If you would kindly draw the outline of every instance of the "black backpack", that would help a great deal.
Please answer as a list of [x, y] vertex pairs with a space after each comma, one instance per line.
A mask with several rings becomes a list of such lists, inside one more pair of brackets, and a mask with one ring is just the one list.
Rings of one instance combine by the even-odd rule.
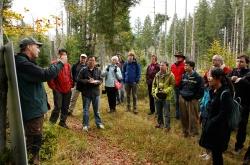
[[79, 74], [85, 74], [83, 73], [87, 71], [87, 68], [86, 70], [87, 67], [83, 67], [79, 72], [77, 77], [76, 88], [77, 90], [83, 92], [84, 88], [84, 84], [79, 81], [78, 80]]
[[[241, 120], [241, 108], [242, 108], [240, 104], [241, 101], [240, 98], [233, 98], [232, 101], [232, 110], [229, 116], [228, 124], [231, 130], [234, 130], [238, 128], [239, 123]], [[221, 94], [220, 96], [220, 100], [222, 100], [222, 96], [225, 92], [229, 92], [228, 90], [224, 90]]]

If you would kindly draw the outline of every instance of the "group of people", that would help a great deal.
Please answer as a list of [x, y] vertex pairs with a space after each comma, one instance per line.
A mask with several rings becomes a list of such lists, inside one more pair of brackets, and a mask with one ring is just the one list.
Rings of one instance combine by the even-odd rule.
[[151, 115], [155, 113], [155, 109], [156, 107], [157, 123], [156, 128], [165, 128], [167, 133], [170, 129], [170, 105], [171, 101], [175, 100], [175, 109], [176, 107], [175, 115], [176, 119], [181, 120], [183, 131], [185, 137], [189, 136], [198, 135], [199, 128], [198, 124], [199, 116], [199, 100], [203, 95], [203, 82], [202, 78], [195, 70], [195, 63], [189, 60], [185, 60], [185, 56], [180, 52], [175, 54], [176, 62], [170, 66], [166, 61], [163, 61], [158, 64], [156, 55], [151, 55], [151, 64], [148, 65], [146, 72], [146, 76], [148, 88], [150, 107], [150, 112], [147, 114]]
[[109, 112], [111, 113], [116, 111], [116, 101], [124, 101], [124, 91], [117, 89], [114, 83], [116, 81], [124, 85], [127, 95], [127, 111], [131, 111], [130, 96], [132, 91], [133, 101], [133, 111], [136, 115], [138, 113], [137, 104], [137, 86], [140, 80], [141, 70], [139, 63], [136, 61], [135, 54], [131, 52], [128, 53], [128, 60], [124, 63], [119, 63], [118, 55], [111, 58], [111, 64], [103, 71], [96, 65], [96, 56], [88, 56], [85, 54], [81, 54], [78, 62], [71, 67], [68, 61], [68, 52], [64, 49], [59, 49], [57, 59], [52, 61], [51, 65], [47, 68], [42, 68], [36, 64], [36, 60], [39, 56], [40, 48], [43, 44], [31, 37], [28, 37], [21, 40], [19, 44], [20, 52], [15, 55], [15, 59], [18, 83], [22, 113], [28, 153], [32, 156], [29, 159], [29, 163], [34, 164], [39, 164], [39, 153], [42, 143], [42, 138], [44, 115], [50, 108], [43, 82], [47, 82], [53, 93], [54, 108], [51, 113], [49, 120], [51, 124], [55, 124], [59, 117], [59, 126], [69, 129], [66, 122], [68, 116], [73, 114], [77, 99], [81, 92], [83, 107], [83, 130], [88, 132], [89, 126], [89, 112], [90, 104], [92, 103], [94, 113], [95, 121], [97, 128], [104, 129], [104, 125], [100, 116], [100, 86], [105, 78], [105, 87], [108, 96]]
[[[180, 52], [175, 54], [176, 62], [169, 67], [167, 62], [161, 62], [158, 65], [156, 55], [152, 55], [151, 59], [151, 63], [147, 68], [146, 75], [148, 88], [150, 107], [149, 115], [155, 114], [156, 107], [157, 123], [156, 128], [161, 128], [165, 127], [167, 133], [170, 129], [170, 107], [171, 97], [175, 96], [175, 115], [176, 119], [181, 120], [181, 123], [184, 137], [199, 135], [200, 125], [202, 126], [199, 144], [205, 148], [205, 153], [201, 154], [202, 159], [209, 160], [212, 153], [213, 164], [218, 165], [223, 164], [223, 158], [222, 154], [228, 147], [231, 133], [233, 130], [230, 126], [229, 122], [233, 107], [233, 98], [240, 98], [241, 110], [241, 118], [236, 131], [236, 141], [234, 151], [235, 154], [239, 154], [243, 148], [247, 133], [247, 126], [249, 114], [250, 103], [248, 99], [250, 98], [250, 80], [249, 57], [245, 55], [238, 56], [236, 60], [236, 68], [231, 69], [224, 64], [222, 56], [218, 55], [214, 55], [212, 59], [212, 65], [202, 78], [195, 70], [195, 65], [194, 61], [186, 60], [185, 56]], [[244, 164], [250, 163], [250, 148], [249, 146], [244, 158]]]
[[[73, 114], [77, 99], [81, 93], [82, 98], [83, 114], [83, 131], [89, 131], [89, 112], [90, 104], [92, 103], [96, 127], [104, 130], [104, 124], [100, 115], [100, 87], [103, 81], [107, 95], [109, 108], [108, 113], [116, 112], [117, 101], [122, 101], [124, 94], [123, 88], [126, 91], [126, 111], [138, 114], [137, 101], [137, 94], [138, 84], [141, 78], [141, 67], [137, 60], [133, 52], [129, 52], [127, 58], [126, 62], [121, 61], [118, 55], [111, 57], [111, 62], [102, 71], [96, 64], [96, 57], [81, 54], [78, 62], [71, 66], [68, 62], [67, 56], [68, 52], [64, 49], [58, 50], [58, 59], [53, 62], [48, 68], [41, 68], [35, 62], [39, 55], [42, 44], [33, 38], [28, 37], [21, 40], [19, 46], [21, 51], [15, 57], [16, 67], [22, 112], [28, 152], [31, 154], [30, 162], [34, 164], [39, 164], [39, 152], [42, 142], [42, 132], [44, 115], [48, 110], [49, 105], [44, 87], [42, 82], [47, 82], [53, 92], [54, 104], [54, 108], [49, 119], [50, 123], [55, 124], [60, 116], [59, 125], [64, 128], [68, 128], [66, 121], [68, 116]], [[203, 77], [195, 70], [195, 62], [187, 59], [180, 51], [175, 56], [177, 61], [170, 66], [167, 61], [162, 61], [158, 64], [156, 55], [151, 55], [151, 63], [147, 66], [146, 73], [146, 81], [148, 89], [149, 103], [149, 110], [148, 115], [156, 114], [157, 118], [157, 123], [156, 128], [165, 128], [167, 133], [170, 129], [170, 102], [175, 101], [175, 115], [176, 119], [181, 121], [182, 129], [184, 137], [195, 136], [199, 135], [201, 122], [202, 128], [199, 144], [207, 150], [202, 156], [208, 158], [211, 152], [213, 160], [213, 164], [223, 164], [223, 160], [222, 153], [227, 149], [232, 129], [227, 125], [232, 107], [231, 103], [234, 95], [241, 98], [241, 120], [238, 127], [235, 148], [235, 152], [238, 153], [242, 150], [246, 137], [246, 131], [248, 120], [250, 104], [248, 100], [250, 93], [249, 89], [250, 83], [249, 57], [245, 55], [239, 56], [236, 61], [237, 67], [232, 70], [223, 63], [223, 58], [219, 55], [214, 55], [212, 61], [212, 67], [207, 71]], [[200, 100], [204, 99], [206, 93], [209, 97], [208, 104], [204, 107], [200, 107]], [[244, 159], [246, 161], [250, 161], [250, 147]], [[117, 88], [116, 82], [122, 84], [122, 88]], [[133, 104], [131, 104], [131, 94], [132, 96]]]

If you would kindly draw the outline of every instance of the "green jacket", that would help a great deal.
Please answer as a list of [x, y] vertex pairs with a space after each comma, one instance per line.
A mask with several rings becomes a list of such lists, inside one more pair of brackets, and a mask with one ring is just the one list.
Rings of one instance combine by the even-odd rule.
[[160, 90], [168, 95], [166, 100], [172, 100], [174, 97], [174, 92], [175, 81], [173, 73], [169, 72], [164, 73], [166, 74], [162, 74], [161, 75], [160, 70], [156, 75], [153, 81], [152, 88], [152, 94], [154, 98], [158, 99], [156, 95], [159, 91]]
[[18, 82], [18, 83], [21, 106], [23, 119], [25, 121], [39, 117], [43, 116], [48, 110], [47, 103], [47, 98], [43, 83], [56, 77], [59, 72], [63, 67], [63, 63], [59, 62], [45, 69], [38, 66], [35, 62], [30, 60], [26, 54], [20, 53], [15, 56], [16, 69]]

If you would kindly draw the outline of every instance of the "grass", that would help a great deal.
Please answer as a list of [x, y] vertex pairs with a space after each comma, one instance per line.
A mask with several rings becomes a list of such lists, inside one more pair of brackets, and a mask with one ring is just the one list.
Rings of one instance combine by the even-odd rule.
[[[75, 111], [76, 116], [68, 119], [70, 126], [74, 125], [74, 129], [66, 130], [56, 126], [51, 126], [46, 123], [46, 127], [51, 128], [56, 135], [57, 146], [51, 159], [43, 161], [43, 164], [47, 165], [52, 164], [89, 164], [83, 160], [89, 154], [91, 157], [91, 153], [95, 148], [94, 142], [88, 136], [92, 136], [104, 138], [110, 146], [115, 145], [121, 149], [131, 154], [134, 158], [133, 164], [146, 164], [149, 162], [150, 164], [185, 165], [189, 165], [211, 164], [211, 161], [203, 161], [198, 156], [203, 150], [198, 144], [199, 137], [185, 138], [182, 135], [180, 122], [171, 117], [171, 130], [167, 133], [160, 129], [155, 129], [155, 117], [146, 115], [149, 110], [147, 98], [144, 100], [138, 100], [138, 106], [139, 114], [135, 115], [129, 112], [125, 112], [125, 105], [121, 105], [117, 106], [117, 112], [109, 115], [107, 112], [108, 107], [106, 95], [101, 96], [101, 116], [105, 126], [105, 130], [96, 129], [94, 123], [93, 112], [91, 109], [90, 125], [91, 129], [89, 134], [84, 133], [81, 131], [82, 111], [82, 105], [81, 100], [79, 97]], [[229, 165], [241, 164], [246, 149], [246, 146], [241, 154], [236, 156], [231, 153], [235, 140], [235, 133], [233, 133], [228, 150], [224, 155], [224, 164]], [[48, 96], [50, 101], [53, 100], [50, 90], [48, 90]], [[248, 145], [249, 138], [247, 136], [246, 145]], [[173, 113], [173, 107], [171, 107], [171, 113]]]

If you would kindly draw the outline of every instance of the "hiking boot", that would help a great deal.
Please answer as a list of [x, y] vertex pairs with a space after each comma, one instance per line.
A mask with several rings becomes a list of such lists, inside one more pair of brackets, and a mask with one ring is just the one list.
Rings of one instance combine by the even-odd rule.
[[116, 110], [115, 109], [111, 109], [107, 112], [110, 113], [114, 113]]
[[68, 116], [74, 116], [73, 113], [74, 112], [68, 112]]
[[97, 127], [100, 129], [104, 129], [105, 128], [103, 124], [99, 124]]
[[59, 122], [59, 126], [63, 127], [64, 128], [69, 129], [69, 128], [66, 124], [65, 122]]
[[202, 158], [206, 156], [207, 154], [208, 153], [203, 153], [198, 156], [201, 158]]
[[248, 157], [243, 160], [243, 165], [250, 165], [250, 158]]
[[212, 157], [208, 154], [205, 154], [202, 158], [202, 160], [208, 160]]
[[83, 126], [82, 130], [85, 132], [88, 132], [88, 126]]
[[154, 113], [153, 112], [149, 112], [148, 115], [153, 115]]
[[109, 113], [113, 113], [114, 112], [111, 108], [108, 112]]
[[189, 135], [187, 132], [184, 132], [183, 135], [186, 139]]
[[29, 159], [29, 164], [36, 165], [40, 165], [40, 163], [39, 154], [35, 154], [35, 156], [34, 154], [30, 160]]
[[168, 127], [164, 129], [165, 133], [168, 133], [171, 129], [172, 128]]
[[239, 155], [241, 153], [242, 149], [243, 148], [239, 148], [237, 149], [236, 149], [232, 152], [236, 155]]
[[163, 128], [163, 125], [162, 124], [158, 124], [154, 127], [157, 128]]
[[138, 114], [138, 110], [136, 109], [134, 109], [133, 112], [134, 114]]

